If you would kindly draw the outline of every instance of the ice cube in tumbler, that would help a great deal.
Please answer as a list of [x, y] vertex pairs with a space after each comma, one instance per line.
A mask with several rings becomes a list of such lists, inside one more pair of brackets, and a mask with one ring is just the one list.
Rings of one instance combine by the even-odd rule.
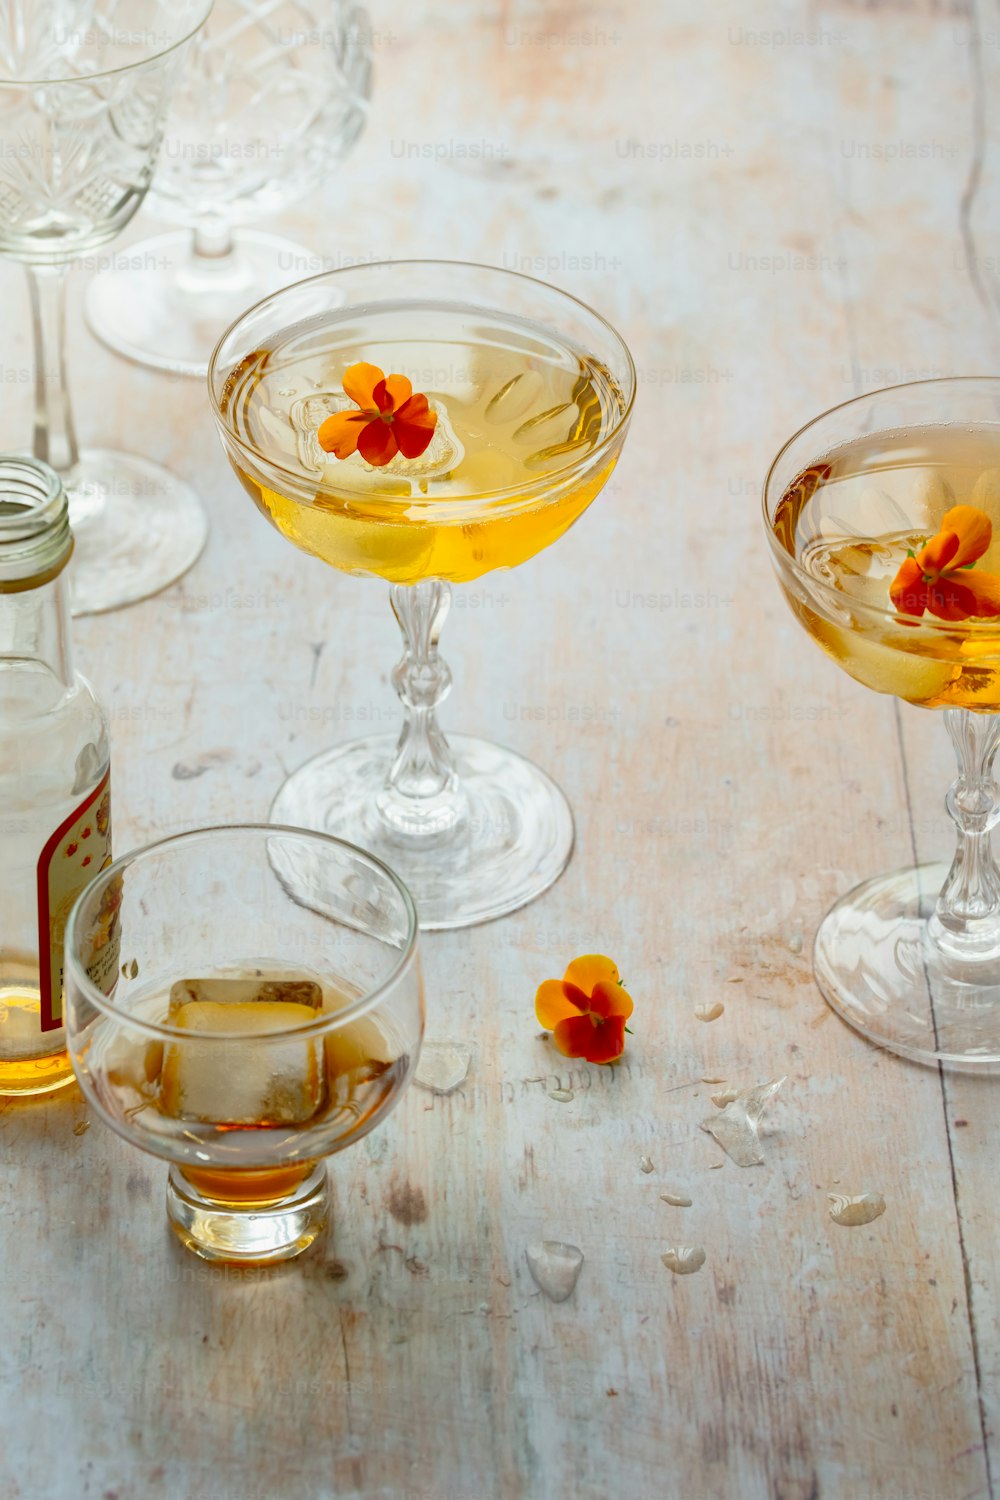
[[170, 992], [170, 1023], [192, 1033], [216, 1033], [211, 1039], [174, 1041], [165, 1046], [158, 1101], [163, 1114], [213, 1124], [242, 1125], [293, 1124], [309, 1121], [326, 1102], [322, 1039], [283, 1037], [272, 1044], [248, 1044], [247, 1038], [285, 1031], [316, 1020], [321, 999], [320, 987], [308, 981], [215, 980], [179, 981]]

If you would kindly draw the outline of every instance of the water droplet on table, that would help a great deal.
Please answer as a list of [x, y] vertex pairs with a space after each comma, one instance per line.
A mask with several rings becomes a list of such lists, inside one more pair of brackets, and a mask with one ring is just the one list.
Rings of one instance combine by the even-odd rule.
[[651, 1159], [647, 1156], [641, 1156], [639, 1163], [640, 1170], [644, 1173], [647, 1174], [654, 1172], [654, 1165]]
[[832, 1193], [828, 1195], [830, 1202], [830, 1217], [837, 1224], [848, 1227], [854, 1227], [867, 1224], [884, 1214], [886, 1204], [882, 1194], [866, 1193], [852, 1196]]
[[554, 1090], [549, 1091], [549, 1097], [558, 1102], [571, 1102], [574, 1097], [573, 1090], [559, 1088]]
[[447, 1094], [458, 1088], [466, 1080], [471, 1062], [471, 1047], [461, 1043], [441, 1043], [429, 1042], [423, 1046], [414, 1080], [417, 1085], [427, 1090], [440, 1094]]
[[781, 1078], [738, 1093], [719, 1114], [701, 1122], [701, 1128], [711, 1134], [722, 1148], [738, 1166], [745, 1167], [763, 1164], [764, 1159], [760, 1149], [758, 1134], [759, 1122], [764, 1109], [786, 1080]]
[[73, 1134], [76, 1136], [81, 1136], [89, 1130], [90, 1126], [90, 1121], [86, 1119], [77, 1122], [73, 1127]]
[[526, 1249], [526, 1259], [533, 1279], [541, 1292], [553, 1302], [564, 1302], [572, 1293], [576, 1285], [585, 1258], [578, 1247], [561, 1242], [543, 1241]]
[[661, 1256], [662, 1263], [670, 1270], [677, 1275], [686, 1275], [699, 1271], [705, 1262], [706, 1252], [702, 1246], [679, 1246], [668, 1249]]
[[789, 940], [788, 945], [791, 952], [796, 955], [801, 954], [803, 950], [804, 943], [804, 939], [801, 932], [794, 932]]
[[710, 1022], [715, 1020], [722, 1016], [725, 1008], [722, 1002], [716, 1001], [716, 1002], [700, 1004], [695, 1009], [695, 1014], [698, 1019], [704, 1022]]
[[717, 1108], [722, 1109], [739, 1097], [738, 1090], [727, 1088], [710, 1095], [711, 1101]]
[[683, 1207], [688, 1207], [692, 1206], [692, 1199], [682, 1194], [670, 1192], [660, 1194], [662, 1201], [672, 1206]]

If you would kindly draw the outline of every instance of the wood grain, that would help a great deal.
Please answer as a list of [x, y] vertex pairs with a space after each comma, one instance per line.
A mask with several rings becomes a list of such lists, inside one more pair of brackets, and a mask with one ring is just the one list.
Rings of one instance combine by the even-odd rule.
[[[3, 1500], [318, 1500], [988, 1500], [1000, 1461], [996, 1440], [1000, 1329], [994, 1183], [1000, 1108], [995, 1084], [941, 1079], [869, 1048], [826, 1010], [808, 974], [809, 938], [831, 899], [864, 875], [949, 847], [941, 796], [951, 773], [939, 724], [858, 688], [820, 658], [781, 605], [759, 533], [759, 486], [772, 452], [801, 421], [854, 392], [922, 374], [995, 371], [998, 351], [997, 15], [985, 6], [792, 4], [753, 15], [732, 1], [473, 5], [423, 0], [402, 9], [374, 2], [378, 76], [371, 124], [343, 171], [287, 225], [328, 259], [445, 254], [529, 269], [596, 303], [631, 341], [642, 380], [633, 431], [611, 486], [565, 541], [521, 570], [472, 585], [444, 637], [456, 684], [445, 722], [509, 742], [557, 774], [578, 813], [578, 854], [546, 898], [499, 924], [425, 941], [431, 1035], [474, 1046], [468, 1083], [447, 1099], [413, 1089], [385, 1127], [332, 1165], [337, 1224], [322, 1252], [283, 1272], [218, 1273], [187, 1258], [167, 1237], [162, 1169], [86, 1118], [80, 1096], [0, 1108], [4, 1296], [0, 1301]], [[257, 517], [223, 463], [201, 387], [126, 366], [90, 339], [78, 314], [84, 273], [75, 275], [70, 344], [80, 432], [169, 462], [199, 485], [213, 519], [207, 553], [180, 586], [126, 613], [78, 622], [78, 655], [113, 714], [118, 849], [182, 826], [263, 816], [283, 774], [335, 739], [399, 722], [388, 675], [399, 648], [383, 591], [298, 556]], [[538, 1039], [531, 1001], [538, 982], [593, 947], [615, 954], [637, 999], [634, 1039], [616, 1072], [565, 1063]], [[764, 1125], [765, 1166], [740, 1172], [698, 1127], [712, 1107], [703, 1074], [747, 1083], [789, 1075]], [[587, 1256], [574, 1296], [557, 1306], [537, 1294], [524, 1252], [539, 1237], [575, 1242]], [[4, 371], [30, 368], [25, 298], [18, 270], [0, 272]], [[826, 1214], [832, 1188], [884, 1193], [887, 1213], [866, 1228], [839, 1229]], [[28, 386], [5, 376], [0, 443], [15, 448], [29, 431]], [[674, 1278], [659, 1257], [675, 1243], [705, 1245], [704, 1270]], [[722, 998], [726, 1014], [706, 1026], [694, 1006]], [[659, 1194], [680, 1189], [694, 1205], [671, 1208]]]

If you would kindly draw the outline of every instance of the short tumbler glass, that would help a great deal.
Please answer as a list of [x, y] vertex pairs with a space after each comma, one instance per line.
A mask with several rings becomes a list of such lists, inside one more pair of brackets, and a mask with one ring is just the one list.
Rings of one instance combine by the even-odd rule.
[[66, 933], [67, 1046], [80, 1085], [94, 1110], [123, 1138], [172, 1164], [166, 1193], [170, 1225], [186, 1247], [208, 1260], [260, 1264], [288, 1259], [306, 1249], [327, 1223], [329, 1202], [324, 1158], [360, 1139], [392, 1109], [415, 1070], [425, 1022], [414, 904], [405, 886], [388, 868], [362, 850], [331, 837], [268, 824], [203, 829], [168, 838], [117, 860], [100, 873], [74, 906]]

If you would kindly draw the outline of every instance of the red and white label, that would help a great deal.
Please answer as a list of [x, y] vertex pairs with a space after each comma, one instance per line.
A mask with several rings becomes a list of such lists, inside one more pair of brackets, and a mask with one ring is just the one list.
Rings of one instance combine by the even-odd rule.
[[64, 934], [70, 911], [77, 897], [98, 872], [111, 863], [111, 809], [110, 768], [99, 784], [79, 807], [58, 827], [45, 844], [37, 863], [37, 885], [39, 929], [41, 1031], [46, 1032], [63, 1026]]

